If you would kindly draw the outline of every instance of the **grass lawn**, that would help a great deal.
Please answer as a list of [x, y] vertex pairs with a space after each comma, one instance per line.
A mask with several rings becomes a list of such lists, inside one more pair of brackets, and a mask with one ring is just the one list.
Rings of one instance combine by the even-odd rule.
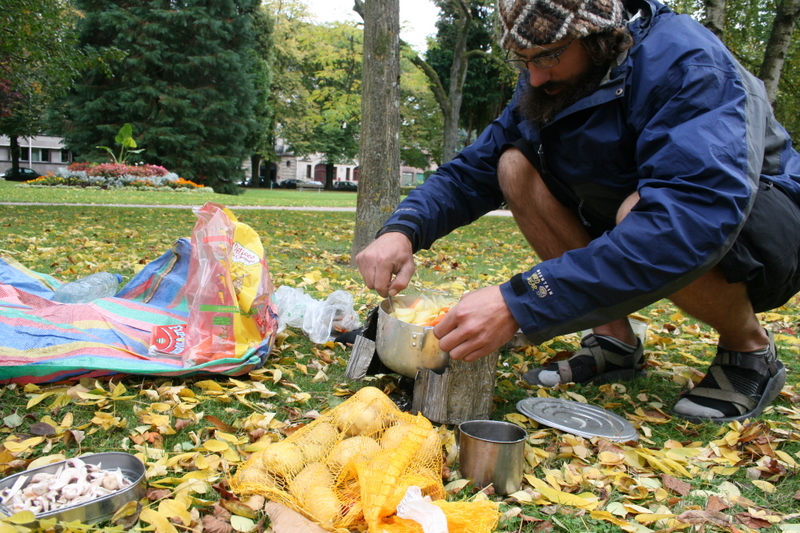
[[[584, 387], [566, 386], [550, 391], [525, 385], [519, 376], [525, 370], [576, 349], [578, 334], [563, 336], [542, 345], [502, 351], [498, 369], [492, 419], [515, 421], [529, 432], [523, 490], [509, 498], [489, 494], [503, 513], [495, 531], [716, 531], [800, 532], [800, 342], [796, 336], [798, 300], [760, 317], [775, 334], [790, 375], [781, 397], [753, 425], [693, 425], [669, 416], [669, 409], [690, 379], [696, 379], [714, 357], [715, 334], [663, 301], [640, 311], [650, 322], [648, 376], [631, 383]], [[271, 531], [270, 521], [255, 512], [250, 529], [214, 510], [223, 505], [236, 516], [247, 516], [226, 491], [225, 482], [266, 436], [278, 441], [366, 384], [397, 392], [405, 385], [396, 374], [384, 374], [356, 383], [343, 378], [351, 348], [340, 344], [313, 345], [301, 331], [289, 328], [262, 370], [234, 379], [205, 376], [181, 381], [124, 376], [109, 380], [82, 380], [79, 394], [72, 383], [34, 386], [0, 385], [0, 430], [6, 434], [0, 452], [0, 475], [16, 473], [34, 462], [99, 451], [127, 451], [146, 458], [152, 499], [136, 526], [116, 526], [118, 530], [155, 526], [157, 531], [199, 531], [207, 516], [220, 517], [244, 531]], [[189, 237], [196, 219], [189, 207], [212, 201], [228, 206], [260, 235], [275, 284], [302, 288], [318, 301], [338, 289], [350, 291], [361, 319], [380, 301], [350, 265], [350, 247], [355, 223], [354, 212], [298, 211], [235, 209], [239, 206], [355, 207], [356, 193], [249, 190], [242, 195], [24, 188], [0, 181], [1, 201], [24, 204], [1, 206], [0, 254], [65, 281], [103, 270], [119, 273], [127, 280], [181, 237]], [[413, 289], [439, 289], [455, 294], [504, 281], [536, 262], [510, 217], [485, 217], [417, 255], [418, 270]], [[518, 400], [545, 395], [591, 403], [625, 416], [639, 430], [639, 442], [622, 444], [581, 438], [540, 425], [515, 411]], [[453, 426], [439, 427], [447, 457], [445, 474], [452, 502], [488, 497], [458, 482]], [[23, 527], [0, 521], [2, 531], [24, 531]], [[181, 209], [119, 205], [187, 206]], [[55, 429], [43, 434], [41, 423]]]
[[182, 206], [201, 205], [206, 202], [216, 202], [229, 206], [305, 206], [347, 208], [355, 208], [357, 196], [355, 192], [335, 191], [301, 191], [290, 189], [269, 189], [241, 188], [242, 194], [235, 196], [201, 192], [184, 192], [86, 189], [63, 187], [20, 187], [19, 183], [0, 180], [0, 201], [29, 203], [38, 202], [61, 204], [89, 204], [106, 205], [115, 204], [138, 205], [177, 205]]

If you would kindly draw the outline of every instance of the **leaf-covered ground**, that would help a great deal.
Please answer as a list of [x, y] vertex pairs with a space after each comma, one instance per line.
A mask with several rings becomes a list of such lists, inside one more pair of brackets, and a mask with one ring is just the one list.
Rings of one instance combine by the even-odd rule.
[[[797, 336], [797, 300], [760, 318], [774, 332], [790, 376], [780, 397], [757, 422], [719, 426], [690, 424], [670, 416], [669, 409], [690, 381], [697, 381], [713, 357], [716, 336], [663, 301], [640, 311], [650, 321], [647, 377], [630, 383], [589, 387], [569, 386], [550, 391], [524, 385], [519, 373], [576, 350], [578, 334], [557, 338], [545, 344], [504, 351], [499, 364], [492, 418], [515, 422], [528, 430], [525, 475], [522, 489], [507, 498], [478, 491], [460, 479], [452, 426], [441, 427], [446, 482], [451, 501], [486, 498], [502, 502], [498, 531], [800, 531], [800, 341]], [[129, 507], [110, 523], [96, 526], [39, 524], [41, 529], [55, 531], [124, 531], [136, 529], [163, 531], [285, 531], [300, 527], [268, 518], [257, 498], [243, 504], [229, 490], [227, 480], [248, 456], [268, 441], [281, 439], [367, 384], [398, 395], [404, 386], [395, 374], [373, 376], [356, 383], [342, 377], [351, 349], [340, 344], [314, 345], [298, 330], [286, 330], [264, 368], [236, 379], [207, 376], [190, 380], [153, 380], [132, 376], [97, 382], [91, 380], [44, 386], [0, 387], [1, 476], [86, 452], [125, 451], [136, 454], [146, 461], [149, 493], [143, 508]], [[4, 206], [0, 215], [0, 253], [66, 281], [100, 270], [121, 273], [126, 279], [167, 249], [177, 237], [189, 237], [196, 218], [189, 209], [52, 206]], [[252, 226], [261, 236], [275, 284], [302, 288], [317, 300], [340, 288], [353, 294], [361, 319], [380, 301], [348, 264], [355, 215], [342, 212], [236, 211], [239, 220]], [[439, 242], [434, 249], [419, 254], [415, 288], [435, 288], [455, 294], [503, 281], [536, 262], [510, 218], [487, 217]], [[638, 430], [640, 441], [623, 444], [574, 436], [540, 425], [517, 412], [515, 403], [527, 397], [546, 395], [598, 405], [626, 417]], [[0, 522], [0, 533], [27, 530], [11, 519]]]

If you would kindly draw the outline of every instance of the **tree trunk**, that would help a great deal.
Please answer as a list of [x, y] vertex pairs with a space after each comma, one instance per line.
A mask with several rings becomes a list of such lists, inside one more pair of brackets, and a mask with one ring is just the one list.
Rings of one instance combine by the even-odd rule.
[[9, 135], [10, 142], [10, 146], [12, 169], [12, 174], [17, 175], [19, 171], [19, 161], [21, 149], [20, 150], [19, 139], [17, 135]]
[[455, 3], [459, 9], [459, 15], [456, 20], [457, 34], [453, 60], [451, 67], [450, 84], [448, 92], [450, 102], [450, 112], [445, 117], [443, 137], [442, 162], [443, 164], [451, 160], [456, 155], [458, 144], [458, 137], [461, 105], [463, 98], [463, 87], [466, 79], [468, 63], [468, 57], [466, 49], [467, 43], [467, 38], [472, 19], [469, 6], [465, 0], [459, 0]]
[[355, 256], [374, 240], [375, 234], [399, 203], [400, 193], [400, 110], [399, 0], [368, 0], [364, 2], [356, 1], [356, 11], [363, 5], [364, 31], [363, 60], [362, 116], [360, 148], [360, 175], [358, 192], [355, 231], [351, 254], [351, 264], [355, 266]]
[[456, 19], [457, 34], [449, 87], [446, 93], [436, 71], [421, 58], [415, 54], [411, 58], [412, 63], [422, 70], [429, 79], [431, 89], [442, 111], [443, 117], [443, 127], [442, 164], [448, 162], [455, 156], [458, 145], [458, 131], [460, 116], [460, 109], [463, 96], [463, 87], [466, 77], [469, 58], [473, 55], [484, 53], [480, 50], [466, 52], [467, 38], [472, 18], [469, 5], [465, 0], [454, 0], [454, 4], [459, 8], [459, 15]]
[[262, 159], [261, 155], [257, 154], [251, 154], [251, 174], [250, 187], [260, 187], [260, 166]]
[[324, 190], [332, 190], [333, 186], [335, 167], [333, 163], [326, 162], [325, 168], [326, 172], [326, 177], [324, 185]]
[[724, 31], [725, 12], [726, 6], [726, 0], [704, 0], [704, 2], [706, 17], [703, 24], [719, 38], [722, 39]]
[[781, 0], [776, 7], [776, 14], [765, 52], [764, 59], [760, 68], [758, 77], [764, 81], [766, 88], [769, 102], [773, 107], [777, 96], [778, 86], [795, 25], [800, 15], [800, 0]]

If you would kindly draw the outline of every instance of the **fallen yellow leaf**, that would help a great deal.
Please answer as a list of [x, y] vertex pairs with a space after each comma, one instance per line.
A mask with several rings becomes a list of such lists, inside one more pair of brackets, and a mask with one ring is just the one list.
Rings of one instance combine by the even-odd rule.
[[230, 445], [226, 442], [220, 440], [214, 439], [209, 439], [203, 443], [203, 447], [207, 450], [213, 452], [222, 452], [229, 449]]
[[19, 525], [28, 524], [35, 520], [35, 514], [31, 511], [24, 511], [18, 512], [4, 519], [4, 521], [10, 523]]
[[154, 526], [158, 533], [179, 533], [175, 527], [165, 515], [151, 508], [144, 508], [139, 516], [141, 520]]
[[6, 450], [15, 455], [17, 455], [31, 450], [31, 449], [44, 441], [43, 437], [33, 437], [19, 442], [8, 440], [4, 442]]
[[598, 498], [592, 494], [585, 494], [585, 496], [568, 493], [553, 488], [543, 481], [536, 478], [528, 478], [534, 489], [541, 493], [542, 496], [551, 502], [556, 504], [569, 505], [580, 508], [590, 510], [595, 510], [599, 503]]
[[595, 519], [609, 522], [619, 527], [625, 531], [634, 533], [640, 531], [640, 527], [625, 520], [619, 518], [606, 511], [591, 511], [590, 516]]
[[634, 517], [637, 522], [644, 524], [651, 524], [661, 520], [673, 518], [677, 515], [670, 513], [641, 513], [643, 514], [638, 514]]
[[158, 512], [169, 518], [176, 518], [180, 519], [183, 525], [187, 526], [191, 524], [191, 517], [189, 513], [187, 505], [185, 503], [172, 499], [165, 499], [160, 502], [158, 508]]
[[772, 483], [762, 480], [753, 480], [752, 483], [758, 488], [764, 492], [769, 494], [773, 494], [777, 491], [776, 487]]
[[513, 498], [520, 502], [532, 503], [534, 500], [530, 494], [522, 490], [521, 490], [508, 495], [509, 498]]

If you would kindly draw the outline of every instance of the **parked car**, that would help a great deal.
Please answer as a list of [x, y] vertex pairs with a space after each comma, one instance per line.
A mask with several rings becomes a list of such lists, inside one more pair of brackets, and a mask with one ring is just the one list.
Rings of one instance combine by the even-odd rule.
[[284, 180], [279, 183], [279, 188], [284, 188], [297, 189], [299, 184], [302, 187], [315, 187], [322, 188], [324, 184], [320, 183], [321, 182], [292, 178], [294, 179], [290, 179]]
[[15, 174], [12, 168], [7, 169], [3, 175], [3, 178], [10, 181], [26, 181], [35, 179], [43, 175], [36, 171], [29, 168], [23, 167], [19, 167], [17, 173]]
[[358, 183], [353, 181], [335, 181], [333, 184], [334, 189], [344, 191], [358, 191]]

